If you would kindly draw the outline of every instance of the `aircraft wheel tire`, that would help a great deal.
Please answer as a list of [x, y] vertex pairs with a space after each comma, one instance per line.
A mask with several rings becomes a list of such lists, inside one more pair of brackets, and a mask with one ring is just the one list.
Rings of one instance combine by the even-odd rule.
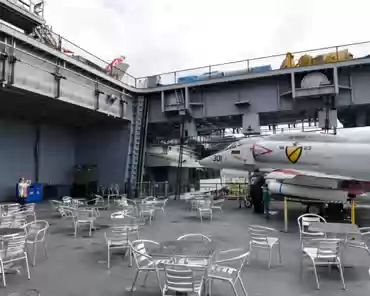
[[245, 207], [247, 208], [251, 208], [252, 206], [252, 205], [251, 201], [247, 199], [245, 203]]

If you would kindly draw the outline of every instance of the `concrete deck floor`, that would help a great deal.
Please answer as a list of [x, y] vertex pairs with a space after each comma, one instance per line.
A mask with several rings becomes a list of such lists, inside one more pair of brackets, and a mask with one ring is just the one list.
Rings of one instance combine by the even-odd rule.
[[[31, 281], [27, 279], [23, 268], [20, 274], [7, 275], [8, 284], [7, 288], [0, 287], [0, 296], [22, 291], [33, 288], [39, 290], [42, 296], [108, 296], [129, 295], [125, 290], [132, 283], [135, 273], [135, 267], [128, 268], [128, 259], [118, 254], [112, 256], [112, 267], [108, 271], [106, 261], [106, 247], [104, 239], [104, 228], [108, 223], [109, 211], [102, 211], [102, 217], [98, 220], [98, 224], [102, 225], [102, 229], [94, 232], [92, 238], [85, 236], [87, 232], [80, 234], [77, 238], [73, 238], [73, 229], [71, 221], [62, 219], [52, 211], [48, 203], [37, 204], [37, 218], [49, 221], [50, 225], [50, 231], [47, 238], [49, 250], [49, 259], [43, 259], [41, 248], [35, 267], [31, 267]], [[356, 267], [345, 270], [344, 274], [347, 287], [346, 291], [341, 291], [341, 283], [338, 271], [334, 269], [330, 274], [325, 267], [319, 274], [321, 290], [316, 290], [315, 280], [312, 271], [305, 269], [302, 281], [299, 276], [300, 257], [298, 233], [295, 218], [300, 214], [296, 211], [290, 211], [290, 233], [281, 233], [283, 264], [278, 266], [275, 256], [271, 270], [267, 269], [267, 255], [259, 254], [259, 261], [252, 260], [250, 264], [244, 268], [242, 276], [248, 292], [250, 296], [269, 295], [283, 295], [287, 296], [310, 295], [345, 295], [368, 296], [370, 291], [370, 278], [368, 271], [370, 264], [370, 258], [363, 250], [349, 250], [346, 256]], [[239, 209], [235, 201], [227, 201], [223, 213], [215, 212], [213, 221], [201, 224], [199, 220], [194, 217], [194, 213], [189, 212], [182, 201], [171, 201], [168, 206], [165, 217], [160, 212], [151, 226], [144, 226], [141, 232], [141, 238], [163, 241], [175, 239], [182, 234], [191, 232], [202, 233], [209, 236], [219, 243], [221, 249], [241, 247], [247, 247], [248, 238], [246, 228], [250, 224], [266, 225], [281, 230], [283, 226], [280, 212], [267, 223], [264, 217], [253, 214], [251, 209]], [[155, 276], [151, 275], [148, 280], [146, 288], [140, 286], [144, 278], [139, 279], [138, 289], [133, 295], [145, 296], [160, 295]], [[215, 282], [213, 295], [233, 295], [232, 291], [227, 284]]]

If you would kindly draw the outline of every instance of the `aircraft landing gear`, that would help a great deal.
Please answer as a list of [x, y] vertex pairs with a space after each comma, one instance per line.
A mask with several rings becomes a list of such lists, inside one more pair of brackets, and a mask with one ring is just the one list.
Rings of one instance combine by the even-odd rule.
[[345, 219], [345, 215], [344, 206], [341, 202], [340, 204], [328, 204], [326, 211], [326, 214], [328, 218], [328, 220], [333, 221], [342, 221]]
[[326, 205], [322, 204], [308, 204], [306, 208], [306, 213], [315, 214], [325, 217], [327, 217], [328, 220], [333, 221], [340, 221], [344, 220], [345, 216], [345, 214], [344, 207], [342, 203], [336, 204], [338, 203], [330, 203]]
[[250, 197], [242, 197], [244, 198], [239, 198], [239, 208], [242, 208], [242, 203], [244, 203], [244, 207], [247, 208], [251, 208], [252, 206], [251, 200]]

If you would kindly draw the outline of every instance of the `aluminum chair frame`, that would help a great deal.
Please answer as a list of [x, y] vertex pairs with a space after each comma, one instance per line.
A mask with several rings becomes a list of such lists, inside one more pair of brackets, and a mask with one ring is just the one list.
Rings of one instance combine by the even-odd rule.
[[[248, 228], [249, 236], [250, 234], [251, 239], [249, 243], [249, 251], [252, 255], [252, 250], [257, 249], [268, 249], [269, 253], [268, 268], [269, 270], [271, 268], [272, 254], [274, 247], [277, 247], [277, 252], [279, 259], [280, 264], [282, 263], [281, 248], [281, 243], [279, 235], [279, 232], [275, 229], [263, 226], [255, 225], [250, 225]], [[248, 256], [247, 264], [249, 264], [250, 255]], [[270, 236], [270, 234], [274, 234], [274, 236]], [[258, 253], [255, 254], [258, 256]]]
[[135, 234], [139, 240], [138, 228], [132, 228], [129, 226], [119, 225], [115, 225], [110, 227], [110, 232], [105, 232], [105, 236], [107, 247], [107, 258], [108, 270], [111, 266], [111, 250], [120, 249], [129, 250], [129, 266], [132, 267], [132, 253], [130, 243], [130, 235]]
[[[192, 265], [202, 266], [206, 266], [209, 264], [209, 260], [208, 259], [198, 258], [200, 259], [195, 258], [191, 258], [187, 259], [188, 258], [183, 258], [178, 260], [178, 263], [186, 263]], [[177, 238], [177, 240], [184, 240], [194, 238], [201, 238], [202, 242], [203, 241], [211, 242], [211, 238], [208, 237], [202, 234], [196, 233], [188, 233]]]
[[[224, 281], [228, 282], [232, 287], [235, 296], [239, 296], [236, 290], [236, 285], [239, 281], [245, 296], [248, 296], [247, 292], [241, 277], [240, 273], [245, 264], [245, 261], [249, 258], [250, 252], [247, 252], [243, 249], [229, 249], [231, 250], [220, 251], [219, 255], [223, 255], [233, 253], [238, 251], [239, 255], [220, 260], [216, 260], [216, 262], [210, 266], [209, 272], [207, 276], [207, 280], [210, 281], [209, 290], [209, 296], [213, 295], [212, 294], [212, 290], [213, 280], [217, 280]], [[240, 261], [240, 265], [236, 268], [231, 267], [226, 264], [228, 263], [235, 262]]]
[[304, 259], [306, 258], [310, 258], [313, 265], [314, 271], [315, 276], [318, 290], [320, 289], [319, 279], [318, 278], [316, 266], [327, 266], [336, 265], [339, 269], [344, 291], [346, 288], [343, 273], [343, 269], [340, 256], [341, 251], [340, 250], [342, 240], [333, 238], [329, 239], [325, 238], [323, 239], [312, 239], [312, 243], [316, 244], [316, 248], [312, 246], [303, 248], [303, 255], [301, 259], [301, 264], [300, 273], [302, 278]]
[[130, 292], [131, 296], [135, 288], [138, 277], [141, 272], [146, 272], [146, 275], [143, 284], [145, 286], [148, 276], [150, 272], [156, 272], [157, 280], [159, 286], [162, 294], [161, 280], [160, 282], [159, 271], [164, 270], [164, 264], [171, 262], [168, 260], [154, 259], [147, 253], [145, 245], [147, 244], [157, 246], [159, 246], [159, 243], [151, 240], [136, 240], [130, 243], [131, 248], [137, 270]]
[[[356, 240], [350, 240], [347, 235], [347, 237], [345, 241], [345, 246], [351, 247], [354, 248], [362, 249], [366, 250], [369, 255], [370, 255], [370, 249], [368, 245], [368, 240], [370, 243], [370, 227], [360, 227], [359, 230], [360, 234], [348, 235], [353, 237], [354, 235], [355, 239]], [[358, 236], [362, 237], [360, 238], [362, 239], [357, 239]]]
[[311, 232], [305, 231], [304, 227], [309, 227], [310, 224], [314, 222], [319, 222], [326, 223], [326, 219], [321, 216], [320, 215], [307, 213], [302, 215], [297, 218], [297, 222], [298, 224], [300, 236], [301, 248], [303, 248], [303, 247], [306, 242], [316, 238], [326, 238], [326, 234], [322, 232]]
[[[74, 226], [75, 230], [74, 233], [75, 238], [77, 236], [77, 232], [80, 224], [88, 224], [89, 226], [89, 234], [90, 238], [92, 234], [93, 224], [95, 219], [93, 210], [83, 209], [77, 209], [78, 210], [75, 210], [74, 222]], [[84, 217], [82, 218], [84, 219], [79, 219], [82, 217], [79, 217], [80, 215]], [[86, 216], [83, 215], [88, 215]]]
[[[204, 285], [204, 277], [196, 276], [194, 270], [191, 265], [181, 264], [172, 264], [168, 263], [164, 265], [165, 282], [162, 291], [162, 296], [168, 296], [174, 294], [167, 294], [167, 292], [185, 293], [193, 295], [195, 294], [201, 296], [203, 291]], [[195, 269], [199, 269], [199, 266], [194, 266]]]
[[155, 209], [153, 205], [148, 205], [144, 203], [143, 203], [139, 205], [139, 215], [141, 219], [145, 222], [145, 218], [149, 218], [148, 219], [149, 224], [150, 226], [155, 217]]
[[205, 235], [198, 233], [188, 233], [186, 234], [185, 234], [177, 238], [177, 240], [184, 240], [188, 238], [201, 238], [203, 240], [207, 240], [205, 241], [211, 242], [211, 238], [210, 238]]
[[213, 200], [211, 204], [212, 211], [213, 210], [220, 210], [218, 211], [223, 212], [223, 208], [222, 210], [225, 200], [226, 199], [216, 199], [218, 200]]
[[203, 218], [204, 216], [207, 217], [207, 215], [210, 219], [211, 222], [213, 217], [212, 218], [213, 213], [212, 208], [212, 201], [208, 200], [204, 200], [204, 203], [198, 207], [197, 211], [199, 215], [201, 222], [203, 222]]
[[[42, 220], [37, 220], [32, 222], [25, 225], [25, 228], [27, 236], [26, 242], [27, 246], [32, 244], [33, 248], [33, 258], [32, 265], [35, 266], [36, 264], [37, 248], [37, 244], [39, 243], [43, 244], [44, 248], [45, 257], [48, 258], [48, 254], [47, 245], [45, 239], [49, 225], [48, 221]], [[35, 227], [40, 224], [41, 224], [42, 228], [37, 228]], [[29, 238], [33, 236], [33, 240]]]
[[0, 261], [0, 266], [2, 273], [2, 278], [4, 287], [6, 287], [6, 276], [4, 271], [4, 267], [7, 263], [11, 263], [16, 261], [25, 260], [27, 275], [29, 281], [30, 279], [30, 273], [27, 254], [26, 249], [26, 235], [13, 235], [9, 236], [3, 236], [0, 241], [4, 247], [3, 252], [1, 252]]

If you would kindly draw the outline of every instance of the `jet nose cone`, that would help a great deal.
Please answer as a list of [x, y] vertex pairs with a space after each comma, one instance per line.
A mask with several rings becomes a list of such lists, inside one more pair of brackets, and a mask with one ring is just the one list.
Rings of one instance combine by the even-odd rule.
[[199, 163], [201, 166], [208, 167], [212, 164], [212, 158], [213, 157], [209, 156], [204, 158], [200, 160], [199, 159]]

